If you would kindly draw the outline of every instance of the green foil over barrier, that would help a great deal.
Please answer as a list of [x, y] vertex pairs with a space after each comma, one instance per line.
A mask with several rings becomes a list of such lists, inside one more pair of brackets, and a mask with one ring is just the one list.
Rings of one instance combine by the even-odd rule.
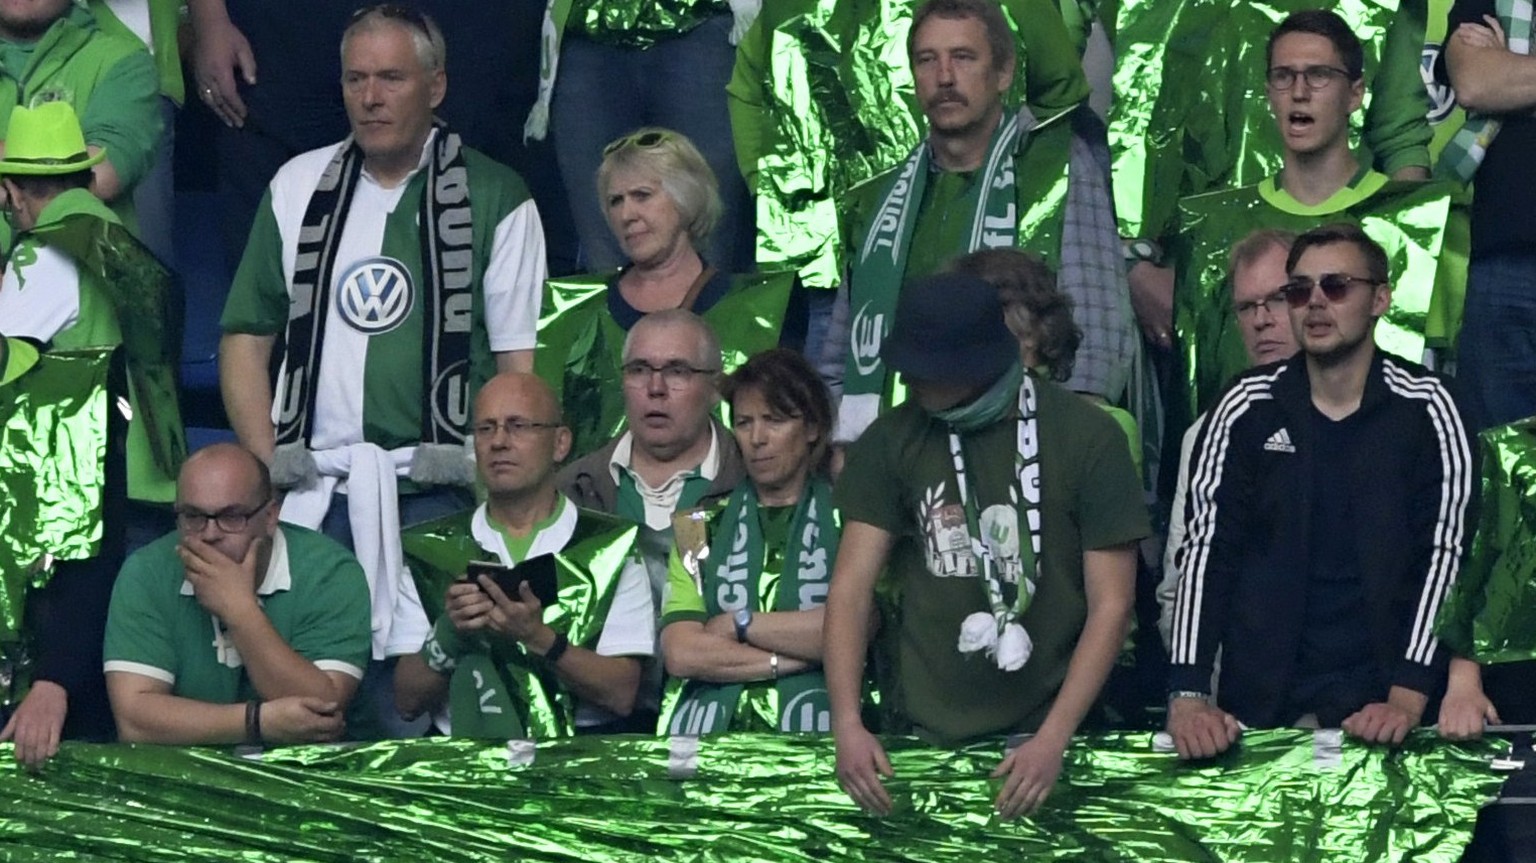
[[[904, 161], [920, 139], [925, 123], [915, 97], [906, 44], [915, 0], [776, 0], [767, 4], [738, 49], [737, 64], [728, 90], [738, 161], [749, 188], [757, 197], [757, 263], [795, 268], [809, 288], [833, 288], [840, 282], [839, 206], [844, 196], [856, 185]], [[1056, 0], [1003, 0], [1004, 10], [1016, 25], [1021, 70], [1010, 98], [1027, 100], [1039, 116], [1052, 116], [1084, 99], [1089, 89], [1077, 60], [1085, 28], [1081, 3], [1064, 0], [1077, 26], [1070, 32]]]
[[14, 767], [9, 744], [0, 748], [0, 855], [8, 859], [170, 861], [538, 860], [561, 861], [703, 860], [905, 860], [950, 863], [957, 860], [1344, 861], [1395, 859], [1451, 863], [1460, 857], [1479, 807], [1497, 793], [1502, 781], [1489, 759], [1508, 747], [1493, 740], [1459, 746], [1419, 730], [1398, 750], [1344, 743], [1341, 750], [1316, 743], [1312, 731], [1248, 731], [1236, 751], [1195, 766], [1152, 748], [1150, 733], [1106, 734], [1075, 739], [1055, 792], [1034, 817], [1002, 823], [991, 812], [998, 784], [986, 777], [1002, 756], [1001, 740], [943, 751], [907, 738], [887, 739], [894, 813], [881, 819], [861, 814], [836, 786], [831, 738], [781, 735], [729, 735], [701, 740], [693, 758], [662, 737], [579, 738], [506, 747], [456, 740], [382, 742], [350, 748], [306, 747], [273, 750], [252, 761], [218, 750], [67, 744], [39, 776]]
[[1175, 296], [1175, 322], [1192, 408], [1185, 421], [1209, 407], [1232, 376], [1249, 367], [1232, 307], [1232, 290], [1225, 273], [1231, 247], [1250, 232], [1262, 228], [1281, 228], [1299, 233], [1328, 222], [1354, 222], [1386, 249], [1393, 286], [1392, 305], [1377, 327], [1376, 341], [1383, 349], [1417, 363], [1422, 357], [1431, 298], [1437, 288], [1459, 292], [1465, 273], [1442, 258], [1451, 206], [1449, 184], [1390, 182], [1374, 194], [1343, 212], [1327, 216], [1303, 216], [1281, 211], [1263, 200], [1255, 186], [1191, 197], [1180, 202], [1180, 233], [1168, 246], [1178, 280]]
[[1482, 465], [1480, 521], [1472, 550], [1442, 609], [1437, 633], [1451, 650], [1484, 664], [1536, 659], [1536, 551], [1536, 416], [1522, 421], [1489, 429], [1481, 433]]
[[[595, 276], [552, 279], [546, 283], [539, 324], [534, 372], [553, 388], [574, 437], [569, 461], [600, 448], [619, 432], [624, 422], [623, 382], [620, 368], [625, 333], [614, 321], [606, 306], [610, 272]], [[778, 345], [794, 279], [793, 273], [782, 271], [733, 276], [731, 289], [702, 315], [714, 330], [721, 344], [724, 372], [731, 372], [753, 355]]]
[[26, 590], [45, 585], [53, 571], [40, 565], [46, 556], [61, 560], [82, 560], [96, 555], [102, 536], [102, 514], [110, 407], [109, 387], [113, 350], [43, 353], [35, 366], [20, 378], [0, 388], [0, 646], [19, 639]]

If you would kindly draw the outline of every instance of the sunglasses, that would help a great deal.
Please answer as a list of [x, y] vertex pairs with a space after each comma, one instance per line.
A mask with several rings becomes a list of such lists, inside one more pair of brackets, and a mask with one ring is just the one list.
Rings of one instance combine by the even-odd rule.
[[1343, 301], [1351, 284], [1360, 283], [1375, 286], [1386, 283], [1374, 279], [1354, 276], [1343, 273], [1327, 273], [1316, 279], [1305, 276], [1292, 277], [1280, 290], [1291, 308], [1302, 308], [1309, 303], [1315, 288], [1321, 288], [1326, 299], [1331, 303]]
[[354, 24], [371, 15], [377, 15], [384, 18], [403, 22], [419, 31], [430, 39], [431, 34], [425, 14], [409, 6], [395, 3], [382, 3], [359, 8], [353, 14], [350, 22]]
[[606, 157], [630, 146], [642, 149], [648, 149], [657, 147], [671, 140], [673, 136], [670, 132], [650, 130], [632, 134], [620, 138], [607, 145], [602, 151], [602, 155]]

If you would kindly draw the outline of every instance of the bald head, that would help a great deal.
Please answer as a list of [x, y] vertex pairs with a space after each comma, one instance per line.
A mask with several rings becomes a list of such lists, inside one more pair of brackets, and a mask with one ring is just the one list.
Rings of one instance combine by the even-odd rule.
[[[257, 539], [272, 539], [278, 528], [278, 516], [267, 466], [248, 450], [233, 443], [220, 443], [198, 450], [183, 465], [178, 482], [176, 508], [178, 516], [178, 527], [185, 543], [195, 538], [232, 560], [243, 561]], [[255, 570], [259, 580], [267, 561], [259, 558]]]
[[235, 443], [216, 443], [194, 452], [184, 463], [178, 478], [178, 499], [184, 487], [190, 484], [202, 486], [211, 485], [228, 490], [231, 495], [247, 499], [253, 505], [274, 496], [268, 466], [250, 451]]
[[527, 495], [547, 495], [553, 488], [555, 466], [568, 455], [571, 441], [570, 430], [563, 425], [557, 400], [546, 383], [532, 374], [511, 372], [496, 375], [482, 387], [475, 401], [474, 438], [477, 469], [492, 500], [506, 501]]

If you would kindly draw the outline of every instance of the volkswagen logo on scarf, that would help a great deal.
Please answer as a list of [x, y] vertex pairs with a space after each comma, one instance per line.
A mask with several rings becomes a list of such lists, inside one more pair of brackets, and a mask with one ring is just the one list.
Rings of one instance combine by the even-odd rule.
[[356, 261], [341, 277], [336, 292], [336, 308], [339, 315], [354, 329], [369, 336], [385, 333], [394, 329], [408, 316], [413, 305], [414, 287], [410, 274], [400, 262], [388, 257], [372, 257]]

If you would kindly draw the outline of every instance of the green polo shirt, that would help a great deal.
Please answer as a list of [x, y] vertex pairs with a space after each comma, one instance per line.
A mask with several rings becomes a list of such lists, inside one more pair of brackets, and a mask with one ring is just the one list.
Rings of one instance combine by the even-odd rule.
[[[171, 684], [173, 695], [209, 703], [235, 703], [256, 697], [240, 656], [216, 619], [196, 601], [176, 552], [180, 534], [172, 533], [141, 549], [126, 560], [113, 591], [104, 646], [104, 671], [135, 673]], [[366, 579], [355, 557], [335, 542], [314, 531], [282, 523], [273, 544], [271, 560], [257, 594], [265, 615], [289, 647], [324, 671], [336, 671], [361, 679], [371, 651], [370, 597]]]

